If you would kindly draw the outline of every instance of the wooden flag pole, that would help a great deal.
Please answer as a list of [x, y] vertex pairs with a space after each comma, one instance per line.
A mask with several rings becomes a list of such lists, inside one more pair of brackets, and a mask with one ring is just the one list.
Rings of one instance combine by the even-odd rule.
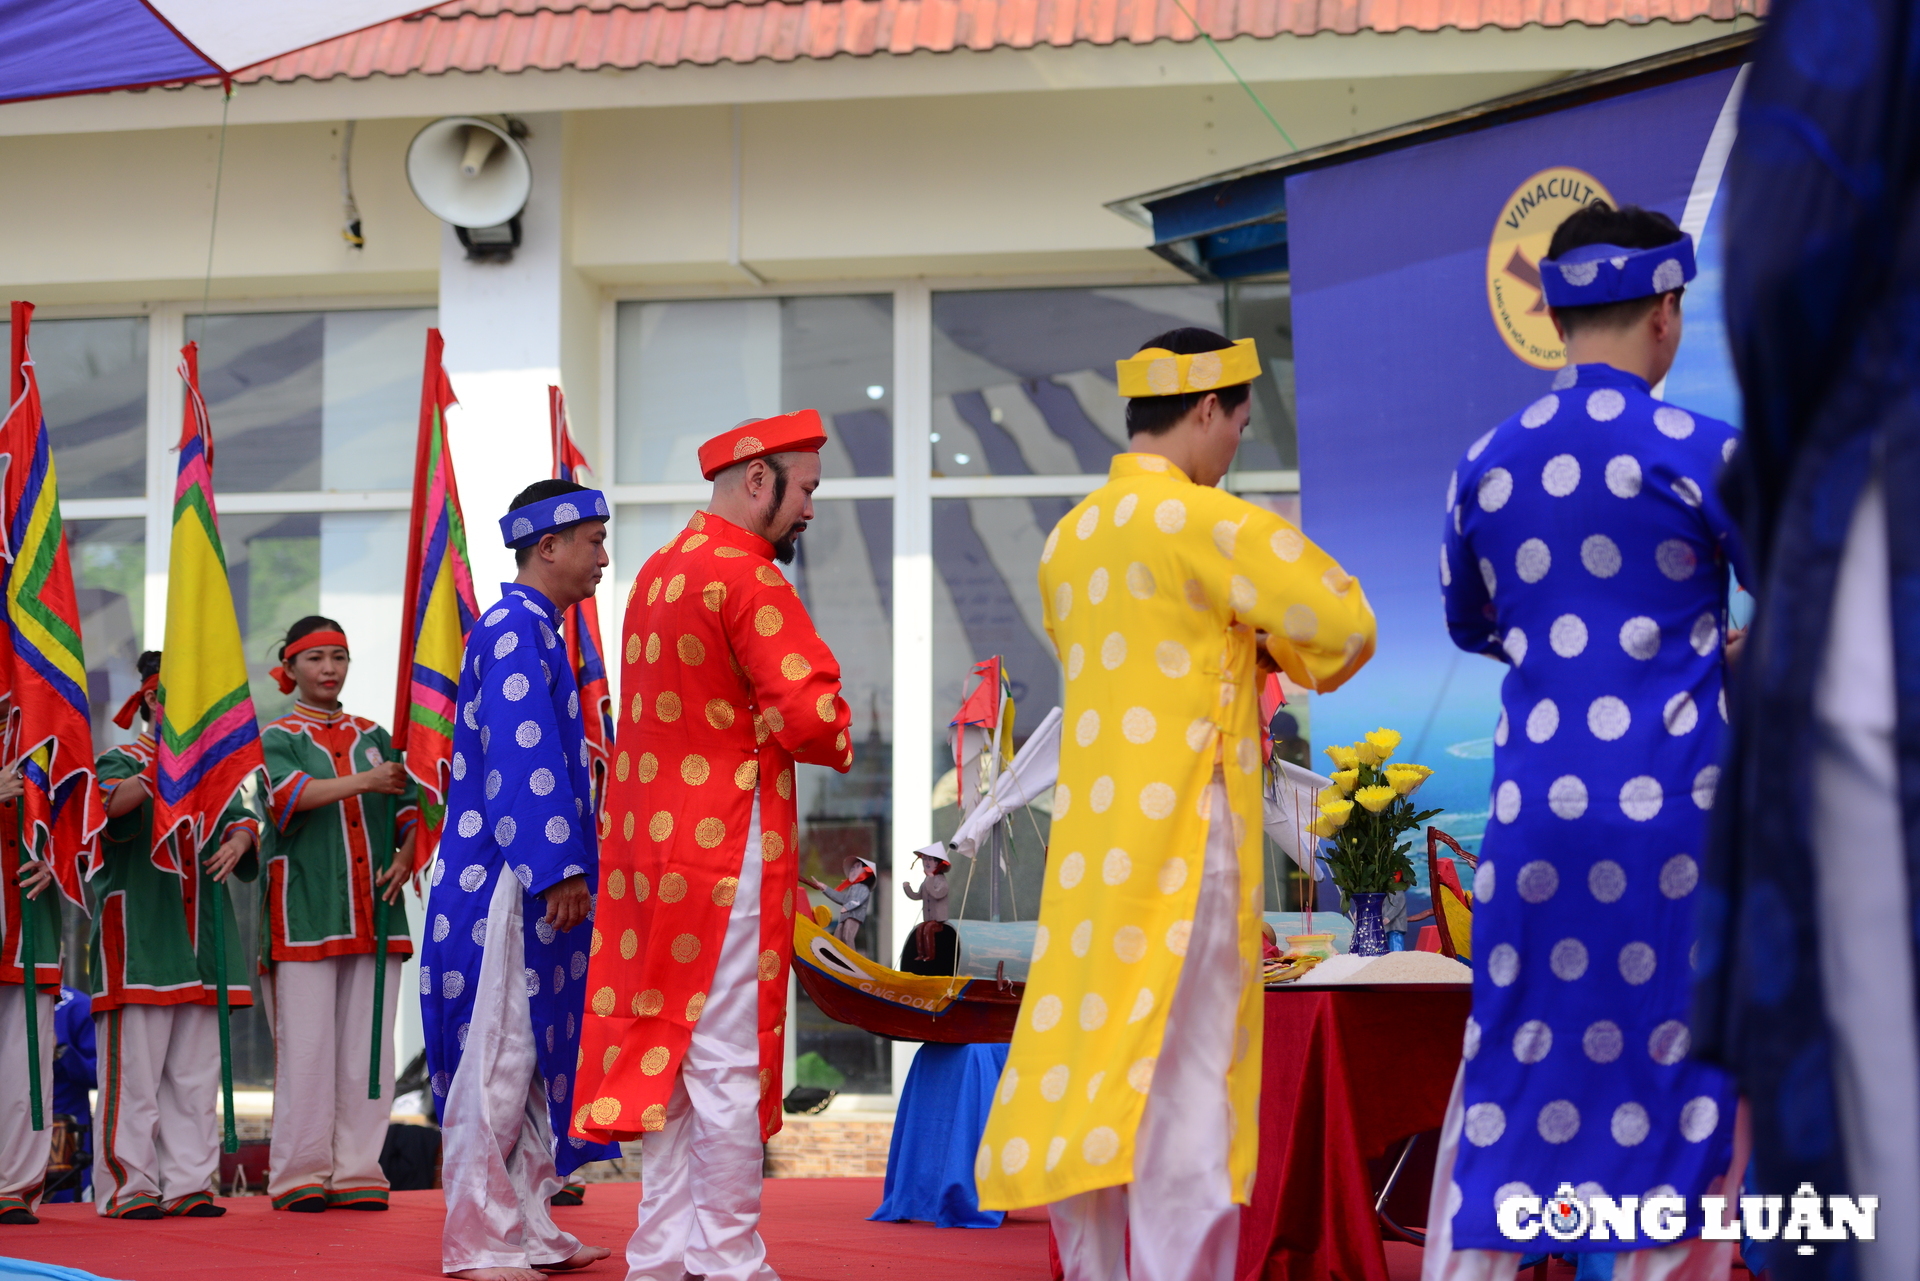
[[387, 940], [387, 905], [384, 889], [378, 884], [378, 876], [370, 878], [373, 900], [374, 949], [373, 960], [373, 1021], [369, 1064], [368, 1099], [377, 1101], [381, 1096], [381, 1060], [384, 1038], [384, 1007]]
[[[234, 1109], [229, 997], [226, 972], [224, 910], [227, 904], [227, 888], [223, 881], [216, 880], [212, 882], [214, 892], [209, 894], [214, 944], [223, 1113], [224, 1111], [223, 1151], [229, 1154], [239, 1151]], [[202, 874], [195, 851], [195, 874]]]

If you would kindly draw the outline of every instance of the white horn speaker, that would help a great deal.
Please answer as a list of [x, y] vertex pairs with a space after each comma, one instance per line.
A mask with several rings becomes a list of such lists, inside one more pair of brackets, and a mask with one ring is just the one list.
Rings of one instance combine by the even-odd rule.
[[[472, 256], [498, 256], [519, 241], [517, 225], [504, 235], [525, 206], [531, 190], [531, 167], [524, 147], [503, 127], [475, 117], [448, 117], [434, 121], [420, 131], [409, 146], [406, 163], [408, 179], [416, 198], [435, 216], [461, 230]], [[469, 237], [465, 232], [499, 229], [495, 235]]]

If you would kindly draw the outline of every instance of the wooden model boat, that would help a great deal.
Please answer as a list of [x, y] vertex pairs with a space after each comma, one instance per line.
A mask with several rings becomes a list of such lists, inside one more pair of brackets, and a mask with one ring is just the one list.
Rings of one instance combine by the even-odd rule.
[[853, 950], [823, 928], [832, 915], [825, 906], [814, 909], [822, 920], [803, 912], [795, 915], [794, 972], [816, 1006], [831, 1019], [892, 1039], [942, 1043], [1010, 1043], [1025, 984], [1003, 979], [909, 974], [877, 964]]

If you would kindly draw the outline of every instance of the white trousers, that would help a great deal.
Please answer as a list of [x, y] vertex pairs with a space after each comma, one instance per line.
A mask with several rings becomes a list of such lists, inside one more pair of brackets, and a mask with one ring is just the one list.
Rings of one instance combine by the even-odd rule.
[[305, 962], [278, 962], [261, 983], [274, 1040], [276, 1060], [268, 1191], [277, 1206], [318, 1194], [336, 1206], [370, 1200], [385, 1204], [388, 1182], [379, 1165], [393, 1101], [393, 1025], [400, 992], [401, 957], [388, 956], [385, 976], [380, 1097], [368, 1098], [375, 957], [370, 953]]
[[1834, 621], [1815, 689], [1813, 853], [1823, 995], [1834, 1040], [1833, 1071], [1851, 1191], [1880, 1196], [1876, 1240], [1857, 1244], [1860, 1281], [1909, 1281], [1920, 1276], [1920, 1037], [1916, 1036], [1910, 909], [1895, 741], [1896, 705], [1885, 496], [1876, 476], [1857, 503], [1842, 558], [1831, 617]]
[[563, 1186], [555, 1171], [552, 1132], [537, 1056], [524, 980], [523, 889], [512, 870], [503, 866], [495, 885], [487, 918], [483, 961], [461, 1062], [450, 1083], [444, 1109], [442, 1183], [447, 1210], [443, 1234], [443, 1271], [499, 1267], [532, 1268], [568, 1260], [581, 1248], [578, 1239], [553, 1225], [548, 1202]]
[[93, 1186], [97, 1212], [110, 1218], [151, 1203], [174, 1209], [183, 1198], [213, 1192], [220, 1156], [220, 1062], [217, 1008], [196, 1004], [164, 1006], [130, 1005], [95, 1016], [99, 1093], [94, 1112]]
[[[1451, 1243], [1452, 1181], [1464, 1120], [1464, 1063], [1457, 1072], [1443, 1124], [1427, 1217], [1427, 1235], [1423, 1254], [1422, 1281], [1515, 1281], [1522, 1253], [1481, 1249], [1453, 1249]], [[1707, 1241], [1695, 1238], [1671, 1245], [1616, 1253], [1614, 1259], [1613, 1281], [1728, 1281], [1736, 1243]], [[1529, 1252], [1552, 1253], [1556, 1244], [1544, 1236], [1536, 1239]], [[1719, 1193], [1721, 1178], [1708, 1185], [1710, 1192]]]
[[32, 1211], [39, 1203], [51, 1150], [54, 1028], [53, 1020], [54, 996], [44, 993], [37, 994], [42, 1119], [44, 1129], [35, 1132], [32, 1127], [24, 984], [0, 984], [0, 1211], [23, 1208]]
[[629, 1281], [682, 1281], [682, 1277], [702, 1277], [709, 1281], [777, 1281], [757, 1230], [761, 1205], [764, 1153], [759, 1121], [758, 976], [761, 870], [759, 797], [756, 793], [735, 896], [709, 997], [682, 1063], [663, 1129], [645, 1136], [642, 1148], [643, 1198], [627, 1253]]
[[1048, 1207], [1066, 1281], [1183, 1281], [1233, 1281], [1241, 1216], [1233, 1199], [1228, 1166], [1233, 1123], [1226, 1085], [1236, 1039], [1244, 964], [1238, 943], [1239, 871], [1225, 789], [1216, 777], [1209, 790], [1212, 813], [1203, 873], [1187, 954], [1179, 977], [1136, 1142], [1133, 1183], [1079, 1194]]

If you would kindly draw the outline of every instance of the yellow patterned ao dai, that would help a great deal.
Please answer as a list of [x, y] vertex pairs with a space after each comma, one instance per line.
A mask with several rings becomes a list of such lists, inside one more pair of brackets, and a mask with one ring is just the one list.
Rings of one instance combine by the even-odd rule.
[[1190, 935], [1208, 831], [1205, 795], [1217, 761], [1224, 770], [1241, 872], [1240, 943], [1245, 981], [1229, 1094], [1236, 1122], [1229, 1171], [1236, 1199], [1245, 1202], [1254, 1172], [1260, 1067], [1261, 989], [1256, 981], [1263, 883], [1256, 630], [1270, 633], [1269, 652], [1293, 681], [1311, 690], [1335, 689], [1373, 654], [1375, 621], [1358, 583], [1283, 518], [1221, 490], [1199, 486], [1158, 454], [1125, 454], [1113, 459], [1108, 483], [1067, 514], [1046, 541], [1039, 572], [1048, 629], [1066, 671], [1065, 720], [1047, 872], [1025, 1000], [975, 1168], [982, 1208], [1022, 1208], [1133, 1180], [1134, 1141]]

